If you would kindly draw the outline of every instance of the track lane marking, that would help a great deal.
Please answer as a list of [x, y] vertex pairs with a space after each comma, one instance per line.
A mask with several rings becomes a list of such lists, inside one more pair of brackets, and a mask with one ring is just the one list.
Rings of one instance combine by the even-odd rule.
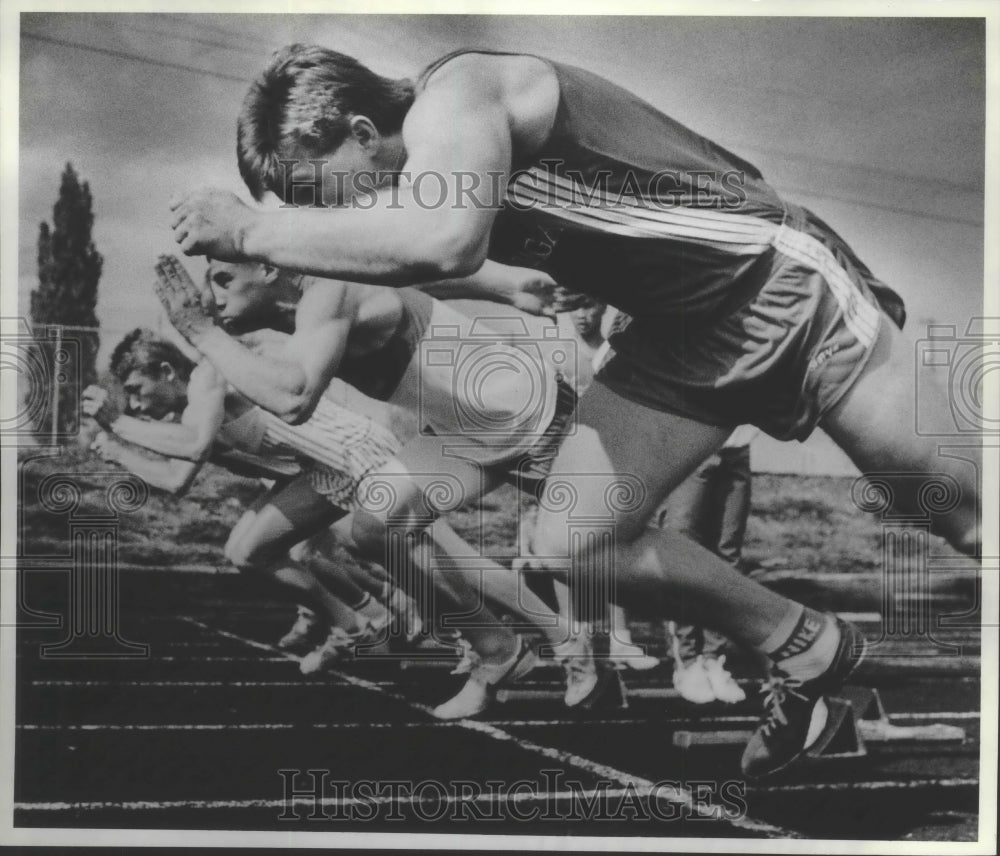
[[[727, 819], [721, 806], [707, 806], [695, 801], [690, 792], [683, 788], [659, 787], [652, 781], [566, 751], [548, 747], [511, 734], [496, 726], [467, 719], [453, 721], [457, 726], [483, 735], [499, 741], [512, 743], [527, 752], [538, 755], [607, 779], [616, 780], [623, 786], [639, 791], [646, 789], [649, 794], [655, 791], [658, 798], [681, 805], [707, 819], [713, 819], [752, 833], [781, 838], [803, 838], [799, 833], [749, 818]], [[348, 684], [364, 688], [404, 703], [412, 709], [429, 716], [431, 708], [385, 687], [334, 669], [328, 669], [325, 674], [334, 676]], [[181, 616], [180, 620], [269, 653], [276, 651], [273, 647], [205, 624], [191, 617]], [[283, 652], [285, 658], [294, 661], [301, 661], [296, 655]]]
[[546, 802], [555, 799], [588, 799], [599, 797], [650, 796], [636, 787], [609, 787], [543, 792], [529, 792], [517, 791], [500, 794], [489, 793], [470, 796], [446, 794], [442, 798], [420, 799], [411, 793], [401, 798], [384, 796], [358, 797], [335, 797], [275, 799], [136, 801], [47, 802], [43, 803], [15, 802], [13, 806], [15, 810], [64, 811], [71, 810], [228, 809], [257, 808], [264, 809], [281, 809], [296, 807], [313, 809], [319, 806], [326, 808], [334, 807], [406, 804], [412, 805], [424, 803], [454, 805], [460, 803]]
[[[16, 730], [31, 731], [162, 731], [263, 730], [320, 729], [325, 730], [377, 728], [446, 728], [465, 727], [457, 724], [459, 720], [435, 720], [425, 722], [302, 722], [268, 723], [89, 723], [82, 724], [24, 723], [16, 725]], [[517, 727], [624, 726], [649, 725], [658, 727], [691, 722], [690, 718], [667, 717], [655, 720], [639, 719], [524, 719], [520, 720], [480, 719], [475, 722], [496, 727]], [[980, 720], [979, 712], [941, 712], [893, 715], [889, 720]], [[757, 721], [757, 717], [746, 715], [734, 715], [698, 719], [698, 725], [727, 724], [749, 724]]]

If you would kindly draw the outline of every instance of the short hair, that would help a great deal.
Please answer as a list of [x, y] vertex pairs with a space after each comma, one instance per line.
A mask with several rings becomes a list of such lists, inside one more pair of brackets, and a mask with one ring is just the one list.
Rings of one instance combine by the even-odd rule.
[[356, 115], [364, 115], [371, 119], [380, 133], [389, 134], [399, 131], [414, 98], [414, 87], [408, 79], [398, 80], [378, 75], [354, 58], [322, 47], [292, 44], [275, 52], [264, 71], [251, 85], [243, 102], [238, 121], [237, 155], [241, 175], [252, 195], [259, 201], [268, 189], [285, 200], [285, 192], [280, 160], [288, 157], [294, 148], [318, 157], [334, 151], [350, 134], [350, 119]]
[[575, 308], [579, 310], [588, 309], [599, 309], [604, 310], [608, 307], [606, 303], [590, 295], [579, 292], [566, 291], [566, 299], [572, 299], [575, 304]]
[[136, 328], [124, 337], [115, 348], [110, 358], [110, 372], [123, 384], [132, 372], [136, 371], [151, 376], [157, 375], [162, 363], [167, 362], [183, 380], [187, 381], [196, 365], [176, 345], [147, 328]]

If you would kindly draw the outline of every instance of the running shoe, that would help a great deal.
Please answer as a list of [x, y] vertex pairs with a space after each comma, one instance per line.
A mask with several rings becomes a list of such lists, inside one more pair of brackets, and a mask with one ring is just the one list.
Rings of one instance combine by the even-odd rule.
[[713, 657], [706, 657], [704, 664], [705, 671], [712, 692], [716, 700], [731, 704], [746, 700], [746, 693], [739, 685], [725, 666], [726, 655], [722, 655], [717, 658]]
[[469, 674], [469, 678], [457, 695], [433, 709], [431, 713], [435, 718], [448, 720], [473, 717], [487, 709], [497, 686], [502, 683], [511, 683], [527, 675], [537, 663], [537, 657], [527, 641], [518, 634], [516, 653], [508, 660], [499, 664], [486, 664], [472, 649], [467, 640], [458, 639], [463, 651], [462, 658], [451, 674]]
[[325, 622], [321, 620], [315, 612], [303, 606], [299, 606], [296, 620], [292, 627], [277, 643], [277, 647], [290, 651], [308, 650], [320, 643], [329, 629]]
[[751, 779], [758, 780], [782, 771], [811, 750], [821, 748], [838, 728], [849, 706], [828, 707], [824, 697], [836, 693], [863, 660], [866, 650], [865, 639], [854, 625], [835, 617], [840, 633], [840, 642], [830, 666], [818, 677], [805, 681], [798, 680], [774, 665], [762, 691], [765, 695], [765, 716], [745, 749], [741, 764], [744, 775]]
[[302, 658], [300, 662], [300, 672], [305, 675], [312, 674], [326, 670], [339, 660], [344, 659], [353, 649], [355, 642], [355, 637], [338, 627], [332, 627], [325, 641]]
[[694, 659], [686, 662], [676, 659], [673, 675], [673, 685], [682, 698], [694, 704], [705, 704], [713, 702], [717, 698], [712, 685], [707, 664], [704, 656], [699, 655]]
[[[583, 632], [552, 648], [554, 659], [563, 667], [566, 677], [565, 706], [572, 708], [590, 708], [600, 700], [612, 687], [621, 690], [621, 683], [616, 671], [606, 660], [595, 660], [593, 646], [589, 633]], [[623, 703], [624, 699], [617, 699]]]
[[629, 629], [623, 628], [618, 628], [610, 635], [609, 648], [609, 659], [611, 664], [618, 669], [628, 668], [637, 671], [646, 671], [657, 667], [660, 663], [659, 659], [651, 655], [646, 654], [643, 648], [633, 643]]

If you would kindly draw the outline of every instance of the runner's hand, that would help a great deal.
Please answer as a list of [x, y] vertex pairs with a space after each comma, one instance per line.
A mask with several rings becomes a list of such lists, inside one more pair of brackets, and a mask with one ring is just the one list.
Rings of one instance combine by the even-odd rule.
[[555, 320], [556, 314], [571, 311], [577, 308], [583, 296], [573, 292], [560, 285], [548, 274], [534, 269], [519, 268], [511, 268], [512, 283], [511, 296], [511, 305], [527, 313]]
[[106, 432], [102, 431], [96, 437], [90, 447], [94, 451], [101, 456], [103, 460], [113, 463], [118, 463], [118, 453], [122, 446]]
[[111, 424], [121, 415], [113, 398], [108, 391], [98, 385], [90, 385], [83, 390], [81, 397], [81, 407], [85, 415], [94, 419], [102, 428], [109, 429]]
[[197, 346], [197, 340], [216, 325], [213, 312], [214, 304], [207, 289], [200, 289], [177, 259], [173, 256], [160, 256], [155, 268], [157, 276], [155, 290], [171, 323], [180, 334], [192, 344]]
[[234, 194], [223, 190], [209, 188], [175, 196], [170, 203], [170, 208], [173, 213], [171, 224], [175, 240], [186, 255], [206, 255], [221, 261], [244, 261], [243, 236], [256, 217], [255, 212]]

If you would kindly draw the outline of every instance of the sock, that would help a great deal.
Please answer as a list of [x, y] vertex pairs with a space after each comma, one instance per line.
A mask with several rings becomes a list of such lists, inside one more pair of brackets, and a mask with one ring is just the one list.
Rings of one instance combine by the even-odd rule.
[[775, 630], [760, 647], [775, 663], [779, 668], [790, 676], [805, 681], [818, 677], [831, 665], [840, 641], [840, 632], [835, 621], [829, 616], [799, 604], [792, 604]]

